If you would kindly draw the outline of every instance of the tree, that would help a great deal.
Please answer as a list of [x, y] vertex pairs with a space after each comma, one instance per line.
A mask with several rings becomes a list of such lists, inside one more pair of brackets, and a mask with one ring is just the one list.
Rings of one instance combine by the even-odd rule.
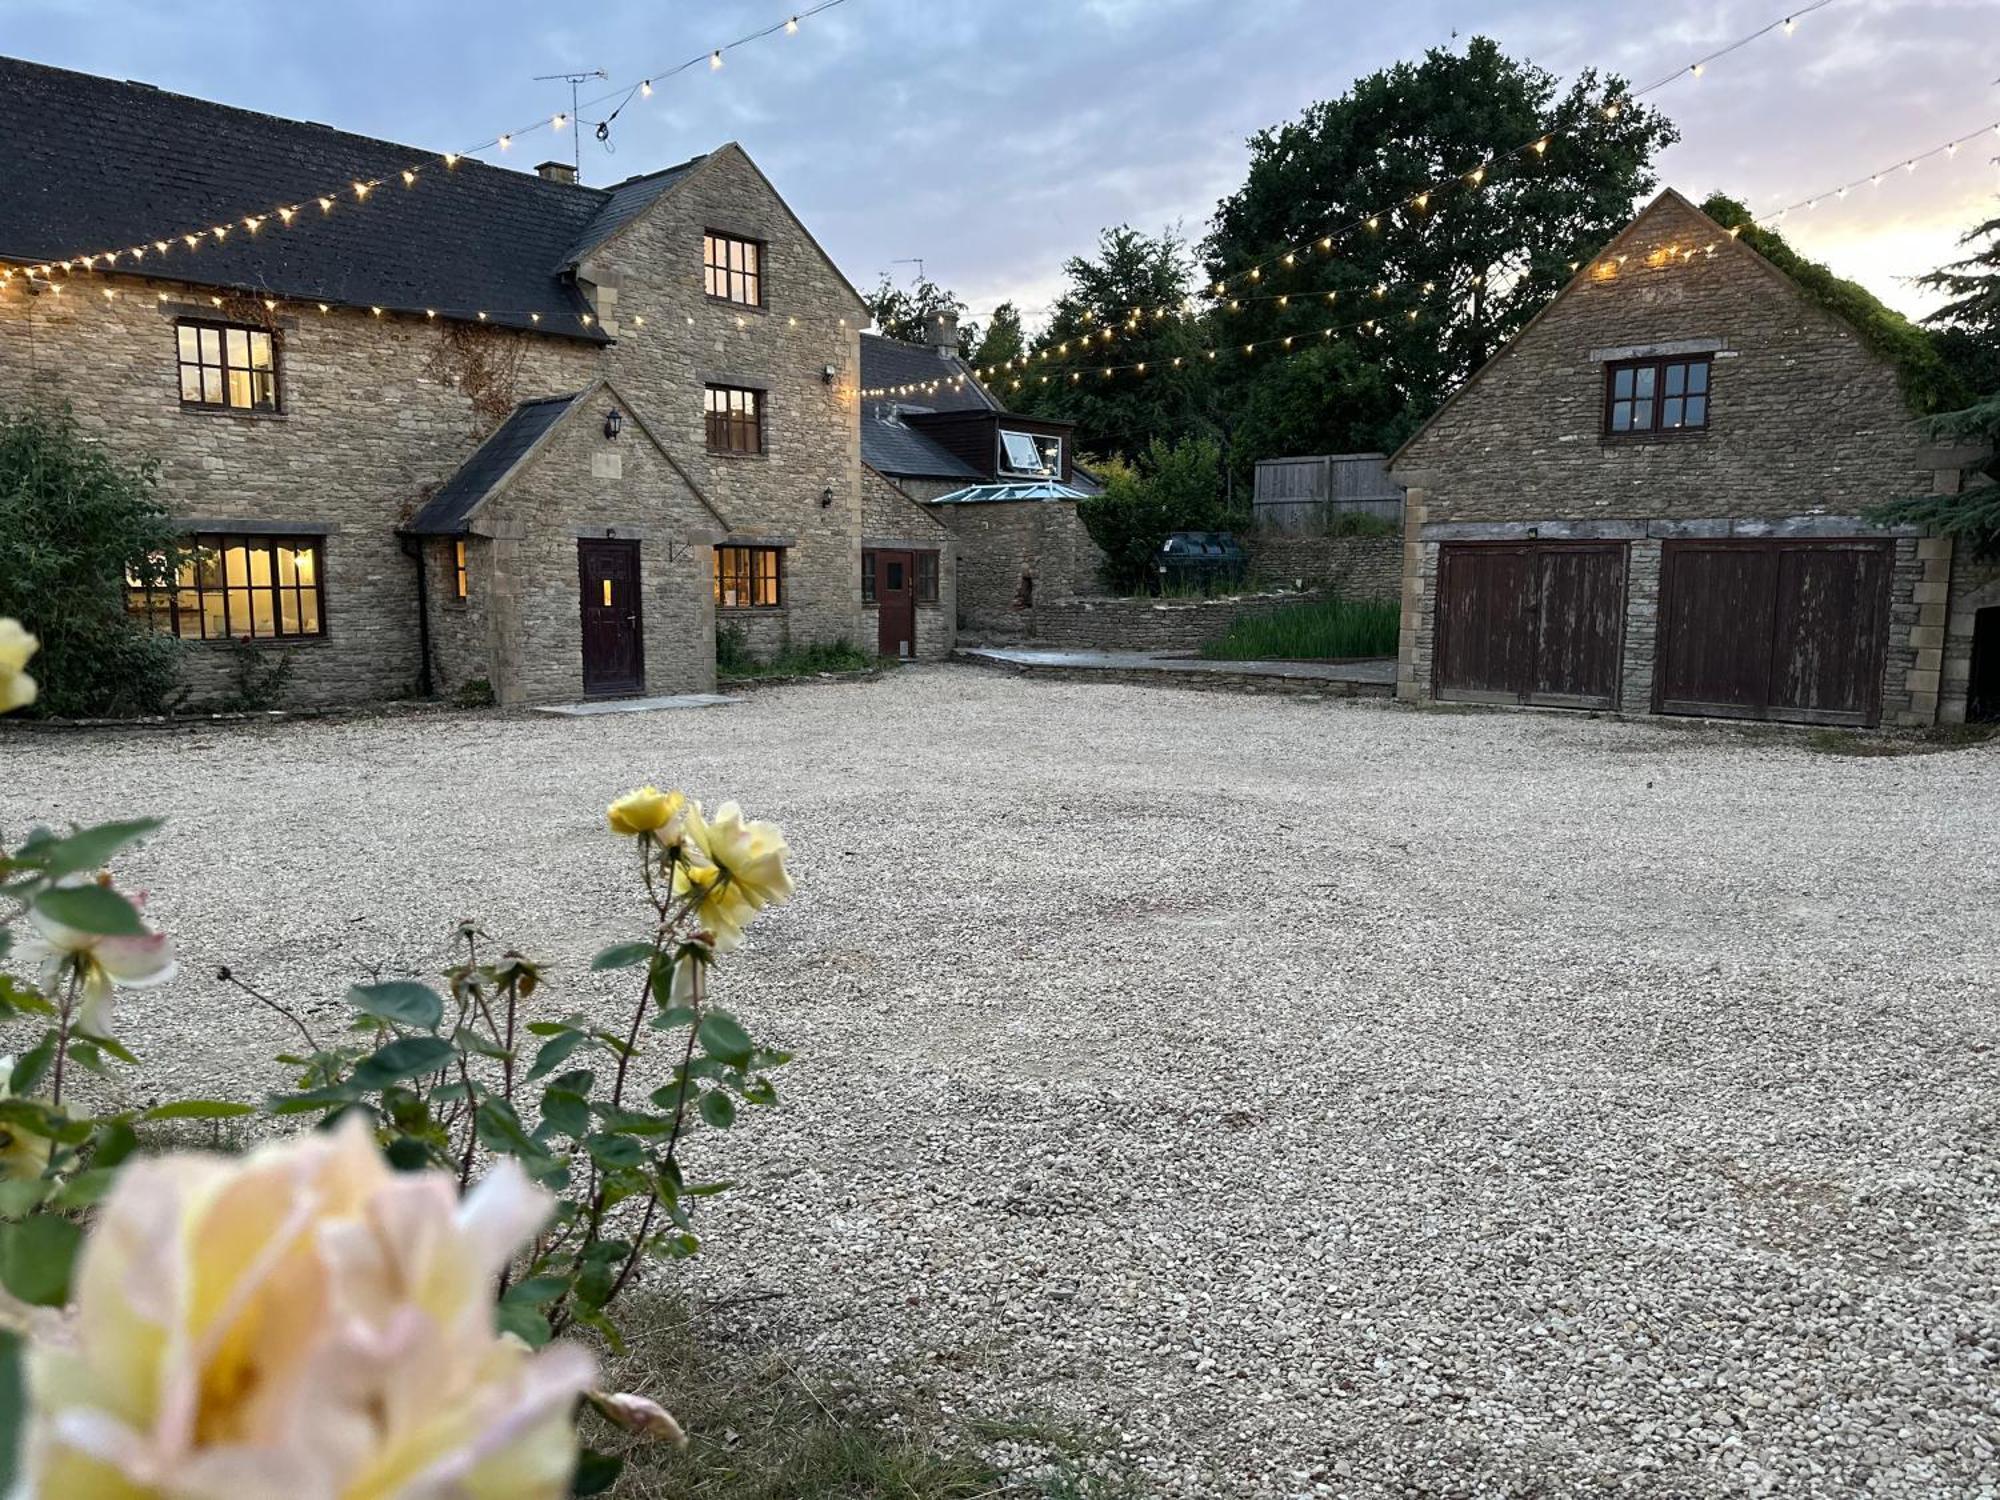
[[969, 341], [965, 345], [967, 362], [980, 369], [1004, 366], [1026, 354], [1027, 346], [1019, 312], [1011, 301], [1003, 303], [995, 309], [990, 322], [976, 347]]
[[1895, 500], [1870, 514], [1874, 521], [1924, 525], [1964, 540], [1978, 557], [2000, 561], [2000, 459], [1989, 455], [2000, 454], [2000, 216], [1976, 225], [1962, 236], [1959, 244], [1973, 248], [1969, 254], [1920, 278], [1918, 285], [1945, 293], [1949, 300], [1923, 320], [1935, 332], [1938, 355], [1963, 388], [1962, 402], [1935, 413], [1929, 423], [1934, 438], [1988, 447], [1989, 458], [1968, 467], [1961, 493], [1949, 496], [1922, 495]]
[[1115, 463], [1107, 467], [1105, 491], [1077, 502], [1079, 519], [1105, 556], [1102, 581], [1119, 593], [1149, 593], [1157, 578], [1157, 550], [1169, 535], [1177, 531], [1221, 529], [1228, 523], [1223, 495], [1222, 449], [1213, 439], [1184, 438], [1174, 444], [1156, 437], [1141, 451], [1135, 464]]
[[155, 633], [125, 610], [127, 577], [158, 587], [170, 586], [183, 553], [179, 528], [155, 494], [156, 477], [150, 465], [124, 465], [83, 436], [69, 411], [0, 412], [0, 616], [15, 616], [41, 640], [35, 670], [40, 686], [39, 711], [60, 716], [124, 715], [159, 711], [178, 684], [179, 641]]
[[[1157, 437], [1214, 436], [1207, 362], [1199, 357], [1204, 341], [1200, 319], [1189, 310], [1193, 270], [1184, 241], [1170, 230], [1152, 238], [1126, 225], [1101, 232], [1097, 258], [1073, 257], [1065, 263], [1066, 288], [1057, 300], [1049, 326], [1036, 338], [1031, 366], [1012, 376], [996, 376], [988, 382], [1017, 411], [1076, 422], [1078, 443], [1087, 451], [1134, 459]], [[1127, 367], [1106, 378], [1105, 366], [1129, 367], [1144, 362], [1145, 373]]]
[[[1372, 369], [1353, 400], [1344, 384], [1323, 384], [1316, 414], [1294, 409], [1284, 423], [1246, 423], [1233, 444], [1238, 468], [1271, 452], [1253, 445], [1282, 433], [1291, 453], [1390, 449], [1502, 345], [1629, 219], [1635, 199], [1653, 188], [1652, 157], [1678, 135], [1666, 118], [1631, 99], [1625, 80], [1586, 71], [1566, 89], [1542, 68], [1509, 58], [1488, 38], [1474, 38], [1462, 54], [1440, 48], [1362, 79], [1340, 98], [1311, 105], [1297, 120], [1255, 134], [1245, 185], [1221, 203], [1203, 253], [1210, 281], [1226, 286], [1217, 317], [1224, 346], [1288, 337], [1345, 347], [1330, 368], [1343, 374]], [[1275, 350], [1270, 357], [1225, 358], [1216, 365], [1229, 406], [1296, 408], [1298, 380]], [[1265, 386], [1294, 387], [1294, 395], [1274, 402]]]
[[887, 337], [911, 343], [927, 344], [933, 341], [941, 318], [959, 319], [959, 346], [968, 349], [979, 341], [978, 325], [962, 321], [969, 308], [951, 292], [921, 275], [909, 290], [895, 286], [885, 272], [875, 289], [865, 297], [878, 332]]

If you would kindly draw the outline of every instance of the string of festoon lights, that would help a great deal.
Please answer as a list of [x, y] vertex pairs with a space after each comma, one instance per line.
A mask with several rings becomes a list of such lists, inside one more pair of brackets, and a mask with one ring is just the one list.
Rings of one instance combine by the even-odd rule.
[[[398, 170], [375, 177], [323, 185], [321, 189], [223, 223], [181, 227], [148, 235], [129, 247], [108, 249], [42, 263], [0, 267], [0, 286], [17, 277], [50, 283], [59, 274], [118, 272], [172, 276], [171, 269], [154, 269], [171, 255], [189, 256], [240, 233], [254, 237], [264, 229], [299, 230], [331, 217], [336, 209], [361, 205], [399, 183], [404, 190], [414, 189], [432, 173], [452, 171], [461, 161], [494, 149], [507, 152], [519, 138], [544, 130], [559, 132], [576, 124], [565, 111], [492, 136], [462, 151], [424, 155]], [[652, 97], [656, 85], [706, 63], [712, 72], [723, 68], [725, 53], [777, 34], [797, 35], [802, 23], [847, 1], [821, 0], [764, 27], [651, 73], [636, 84], [576, 104], [579, 110], [618, 100], [606, 124], [635, 96]], [[455, 310], [450, 315], [473, 321], [543, 322], [541, 313], [487, 308]], [[587, 313], [577, 315], [580, 327], [593, 327], [594, 318]]]
[[1756, 222], [1777, 222], [1796, 210], [1811, 210], [1827, 200], [1845, 200], [1853, 190], [1863, 187], [1880, 188], [1884, 181], [1894, 178], [1899, 171], [1905, 175], [1913, 174], [1922, 162], [1940, 155], [1955, 159], [1961, 148], [1972, 142], [1990, 136], [2000, 147], [2000, 121], [1994, 121], [1930, 148], [1902, 158], [1873, 172], [1756, 216]]
[[[1375, 235], [1400, 215], [1405, 222], [1422, 223], [1435, 213], [1434, 205], [1448, 193], [1477, 191], [1495, 179], [1496, 172], [1540, 164], [1563, 131], [1546, 120], [1539, 134], [1515, 147], [1493, 152], [1455, 172], [1443, 174], [1403, 196], [1277, 250], [1206, 285], [1200, 293], [1218, 302], [1260, 300], [1250, 289], [1262, 286], [1266, 273], [1324, 261], [1340, 244], [1363, 235]], [[1704, 78], [1710, 64], [1772, 34], [1794, 35], [1803, 18], [1830, 5], [1834, 0], [1817, 0], [1797, 7], [1668, 72], [1643, 87], [1608, 98], [1600, 108], [1601, 118], [1614, 120], [1632, 103], [1681, 81]], [[1133, 309], [1133, 315], [1158, 318], [1188, 309], [1188, 298]], [[1016, 313], [1055, 310], [1054, 304], [1038, 309], [1013, 306]], [[965, 317], [991, 317], [998, 307], [983, 314], [966, 313]], [[1234, 299], [1229, 296], [1231, 287], [1239, 288]]]

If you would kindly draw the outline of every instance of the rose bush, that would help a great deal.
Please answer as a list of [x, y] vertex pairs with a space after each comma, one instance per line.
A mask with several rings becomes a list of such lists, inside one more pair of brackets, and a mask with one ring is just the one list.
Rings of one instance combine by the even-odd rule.
[[[174, 948], [103, 870], [122, 849], [158, 831], [152, 819], [29, 834], [1, 856], [0, 1019], [31, 1042], [0, 1073], [0, 1359], [26, 1354], [28, 1417], [11, 1425], [0, 1400], [0, 1468], [18, 1459], [17, 1496], [532, 1499], [608, 1488], [619, 1461], [579, 1446], [578, 1413], [592, 1411], [613, 1431], [683, 1442], [671, 1413], [651, 1396], [591, 1390], [592, 1357], [565, 1336], [582, 1326], [621, 1350], [613, 1308], [645, 1263], [695, 1254], [697, 1205], [729, 1184], [687, 1178], [681, 1148], [694, 1132], [732, 1129], [741, 1109], [775, 1102], [771, 1072], [786, 1061], [711, 1002], [712, 969], [760, 912], [792, 896], [783, 835], [726, 802], [710, 817], [685, 793], [642, 786], [607, 807], [608, 830], [630, 841], [645, 927], [592, 959], [592, 972], [630, 976], [630, 999], [614, 1018], [549, 1005], [545, 966], [464, 923], [436, 985], [400, 978], [351, 988], [349, 1028], [325, 1039], [297, 1012], [227, 967], [217, 977], [283, 1019], [303, 1045], [278, 1056], [291, 1085], [261, 1101], [180, 1099], [140, 1112], [79, 1110], [73, 1073], [139, 1064], [115, 1035], [115, 996], [171, 978]], [[256, 1115], [271, 1139], [245, 1157], [147, 1153], [144, 1134], [154, 1121]], [[0, 619], [0, 704], [32, 702], [32, 636]]]

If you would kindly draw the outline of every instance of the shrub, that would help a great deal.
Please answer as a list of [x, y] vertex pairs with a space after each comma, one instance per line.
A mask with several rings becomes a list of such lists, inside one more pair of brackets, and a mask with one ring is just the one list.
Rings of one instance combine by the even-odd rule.
[[1330, 660], [1387, 656], [1395, 654], [1400, 618], [1399, 604], [1392, 600], [1347, 601], [1323, 600], [1289, 606], [1272, 612], [1239, 617], [1223, 637], [1203, 647], [1203, 656], [1220, 660]]
[[1101, 571], [1104, 583], [1118, 593], [1148, 593], [1157, 585], [1157, 549], [1173, 532], [1223, 529], [1233, 521], [1224, 504], [1221, 450], [1215, 442], [1191, 437], [1172, 444], [1156, 438], [1140, 455], [1135, 466], [1103, 466], [1104, 491], [1078, 502], [1078, 516], [1106, 559]]
[[[711, 1000], [712, 971], [762, 909], [791, 897], [782, 835], [725, 803], [710, 819], [686, 796], [643, 787], [608, 806], [609, 832], [628, 841], [641, 935], [598, 952], [591, 971], [631, 979], [617, 1013], [529, 1011], [544, 986], [544, 966], [464, 923], [439, 985], [396, 979], [350, 989], [351, 1021], [335, 1034], [223, 968], [217, 978], [283, 1019], [302, 1045], [278, 1057], [292, 1083], [261, 1106], [278, 1136], [243, 1158], [148, 1153], [141, 1132], [155, 1123], [250, 1117], [259, 1105], [191, 1098], [105, 1114], [78, 1107], [74, 1076], [138, 1061], [116, 1038], [117, 993], [173, 977], [173, 945], [100, 870], [124, 848], [158, 830], [152, 819], [55, 832], [40, 827], [0, 855], [0, 966], [0, 1026], [24, 1032], [19, 1057], [0, 1060], [0, 1284], [16, 1303], [77, 1313], [33, 1322], [28, 1340], [0, 1331], [0, 1389], [29, 1396], [0, 1403], [0, 1471], [21, 1473], [21, 1494], [178, 1493], [224, 1465], [245, 1494], [402, 1492], [412, 1476], [446, 1474], [493, 1500], [606, 1490], [622, 1461], [578, 1449], [583, 1410], [628, 1431], [684, 1442], [675, 1421], [650, 1399], [590, 1389], [595, 1359], [563, 1333], [588, 1327], [622, 1350], [612, 1310], [642, 1264], [696, 1253], [695, 1207], [729, 1184], [688, 1180], [679, 1147], [695, 1131], [728, 1131], [744, 1109], [776, 1102], [770, 1071], [786, 1062]], [[32, 703], [34, 638], [0, 617], [0, 706]]]
[[68, 410], [0, 413], [0, 615], [14, 616], [41, 639], [42, 712], [63, 716], [107, 716], [159, 712], [179, 685], [179, 642], [155, 632], [126, 613], [124, 588], [128, 573], [154, 585], [170, 584], [183, 552], [179, 528], [155, 494], [156, 476], [150, 465], [124, 465], [83, 435]]

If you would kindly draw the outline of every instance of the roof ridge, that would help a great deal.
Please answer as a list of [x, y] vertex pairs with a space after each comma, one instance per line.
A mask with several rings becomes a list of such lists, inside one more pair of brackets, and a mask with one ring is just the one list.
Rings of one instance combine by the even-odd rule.
[[563, 194], [586, 193], [599, 198], [609, 198], [610, 188], [543, 178], [538, 173], [499, 166], [470, 155], [427, 148], [312, 121], [206, 98], [135, 79], [119, 79], [0, 53], [0, 67], [14, 66], [49, 74], [60, 74], [96, 85], [135, 90], [253, 120], [262, 120], [291, 129], [310, 129], [355, 144], [437, 159], [453, 156], [452, 171], [460, 171], [468, 166], [527, 182], [541, 183]]

